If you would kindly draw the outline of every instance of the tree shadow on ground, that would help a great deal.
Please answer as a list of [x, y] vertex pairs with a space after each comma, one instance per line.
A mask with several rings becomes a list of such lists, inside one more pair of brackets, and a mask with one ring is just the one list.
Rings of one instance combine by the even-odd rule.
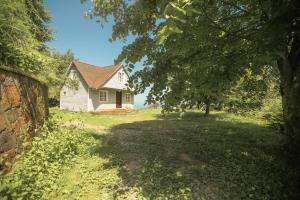
[[[101, 157], [111, 158], [111, 162], [106, 165], [107, 168], [117, 167], [124, 186], [116, 190], [116, 196], [126, 194], [132, 187], [146, 199], [266, 199], [289, 199], [293, 197], [284, 190], [284, 175], [283, 162], [275, 156], [280, 149], [280, 137], [267, 128], [256, 124], [218, 121], [215, 116], [205, 118], [192, 114], [194, 116], [180, 119], [175, 116], [165, 118], [161, 116], [156, 120], [142, 121], [117, 125], [110, 129], [107, 135], [93, 135], [96, 139], [101, 141], [101, 145], [93, 149], [93, 153]], [[293, 193], [293, 188], [289, 188], [290, 192]]]

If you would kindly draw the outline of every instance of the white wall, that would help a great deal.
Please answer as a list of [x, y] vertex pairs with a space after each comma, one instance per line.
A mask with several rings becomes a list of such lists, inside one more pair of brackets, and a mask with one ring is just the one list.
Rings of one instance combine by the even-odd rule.
[[122, 108], [125, 108], [134, 109], [134, 96], [135, 95], [131, 94], [131, 99], [130, 97], [131, 101], [129, 102], [124, 101], [126, 100], [125, 95], [126, 93], [130, 93], [131, 92], [123, 91], [122, 92]]
[[[108, 91], [108, 101], [106, 102], [100, 102], [99, 91], [100, 90], [96, 90], [90, 89], [89, 92], [89, 111], [101, 110], [106, 109], [116, 109], [116, 91], [120, 91], [118, 90], [104, 88], [99, 89]], [[127, 103], [126, 101], [125, 103], [125, 93], [127, 93], [127, 91], [122, 91], [122, 108], [133, 109], [134, 107], [134, 96], [132, 93], [131, 98], [131, 102]]]
[[63, 86], [60, 92], [60, 109], [66, 109], [74, 111], [87, 111], [88, 109], [88, 87], [84, 80], [82, 78], [78, 71], [73, 67], [72, 67], [68, 76], [68, 78], [74, 79], [78, 80], [79, 86], [78, 85], [78, 90], [73, 89], [75, 88], [70, 88], [66, 86], [66, 84]]
[[[128, 77], [126, 73], [123, 68], [123, 67], [121, 68], [112, 76], [110, 80], [107, 80], [109, 81], [105, 83], [103, 87], [106, 88], [112, 88], [122, 90], [126, 90], [127, 88], [128, 87], [124, 84], [128, 82]], [[122, 82], [121, 83], [118, 79], [118, 72], [124, 73], [124, 77]]]

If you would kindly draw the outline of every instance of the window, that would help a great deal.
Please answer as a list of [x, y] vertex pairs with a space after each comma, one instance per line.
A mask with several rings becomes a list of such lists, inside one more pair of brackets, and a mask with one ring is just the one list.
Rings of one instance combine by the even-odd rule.
[[74, 70], [70, 73], [72, 73], [72, 78], [70, 79], [74, 80], [77, 80], [77, 75], [75, 70]]
[[126, 103], [131, 103], [131, 94], [130, 93], [126, 93], [125, 95], [125, 99]]
[[64, 91], [63, 93], [64, 97], [66, 95], [66, 91]]
[[119, 82], [123, 82], [124, 80], [124, 73], [118, 72], [118, 78]]
[[118, 78], [119, 82], [122, 82], [122, 73], [120, 72], [118, 72]]
[[107, 102], [108, 100], [108, 91], [102, 90], [100, 90], [99, 93], [99, 98], [100, 102]]

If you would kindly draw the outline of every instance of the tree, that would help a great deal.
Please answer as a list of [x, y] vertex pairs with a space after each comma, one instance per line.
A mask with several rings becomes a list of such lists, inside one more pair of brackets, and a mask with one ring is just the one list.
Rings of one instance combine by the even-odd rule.
[[244, 75], [239, 79], [234, 87], [232, 87], [226, 96], [224, 102], [226, 110], [233, 112], [245, 112], [257, 110], [261, 109], [266, 101], [273, 99], [272, 100], [279, 98], [279, 82], [278, 71], [271, 66], [262, 66], [262, 70], [258, 72], [248, 69]]
[[17, 68], [20, 70], [28, 72], [39, 72], [43, 66], [44, 60], [48, 58], [42, 53], [45, 46], [45, 42], [51, 39], [51, 30], [47, 25], [51, 18], [47, 10], [44, 8], [42, 0], [2, 0], [0, 7], [0, 32], [1, 36], [0, 41], [0, 64], [6, 65], [10, 67]]
[[47, 9], [45, 9], [44, 4], [43, 6], [44, 0], [25, 0], [24, 2], [26, 6], [27, 14], [30, 19], [32, 23], [29, 24], [31, 32], [35, 38], [39, 41], [44, 43], [53, 39], [52, 36], [52, 30], [48, 25], [52, 18]]
[[45, 44], [52, 39], [52, 29], [47, 25], [51, 20], [51, 16], [43, 4], [43, 0], [12, 0], [14, 1], [2, 0], [0, 7], [0, 31], [1, 35], [0, 42], [0, 64], [6, 65], [9, 67], [16, 68], [21, 71], [34, 74], [35, 76], [48, 83], [50, 97], [58, 97], [59, 88], [65, 78], [66, 71], [70, 63], [74, 58], [72, 51], [68, 50], [64, 55], [50, 48]]
[[[112, 37], [113, 40], [126, 37], [130, 32], [136, 36], [136, 40], [131, 44], [125, 47], [119, 57], [119, 61], [124, 60], [129, 68], [132, 68], [134, 63], [147, 57], [143, 70], [136, 73], [132, 76], [132, 85], [134, 85], [138, 92], [143, 92], [146, 87], [152, 86], [148, 98], [148, 104], [159, 101], [165, 110], [170, 110], [175, 107], [179, 106], [183, 109], [187, 106], [186, 102], [194, 102], [199, 101], [188, 97], [202, 98], [202, 96], [213, 95], [225, 93], [230, 86], [236, 79], [235, 74], [241, 74], [243, 70], [237, 67], [231, 67], [232, 63], [232, 57], [236, 54], [241, 54], [246, 52], [240, 47], [238, 51], [229, 45], [220, 47], [215, 44], [224, 43], [221, 39], [220, 31], [211, 26], [210, 21], [206, 20], [202, 23], [198, 23], [200, 19], [190, 16], [191, 24], [198, 24], [191, 29], [189, 24], [185, 23], [181, 23], [181, 29], [187, 29], [190, 31], [184, 31], [179, 35], [171, 35], [167, 40], [161, 39], [164, 33], [175, 32], [180, 32], [180, 29], [174, 25], [174, 22], [169, 22], [170, 27], [165, 28], [163, 20], [165, 12], [163, 11], [173, 12], [166, 6], [168, 1], [161, 1], [156, 3], [145, 1], [139, 1], [133, 4], [119, 1], [108, 5], [102, 2], [95, 2], [96, 7], [93, 14], [103, 17], [110, 15], [117, 16], [115, 19], [116, 23]], [[241, 64], [243, 60], [235, 61]], [[210, 38], [209, 42], [203, 38]], [[199, 94], [188, 94], [197, 92]], [[219, 57], [225, 53], [226, 55]]]
[[[175, 74], [181, 66], [169, 62], [174, 56], [177, 60], [192, 59], [200, 55], [216, 55], [213, 60], [217, 61], [216, 67], [220, 68], [220, 64], [227, 64], [225, 70], [231, 78], [238, 79], [246, 68], [250, 67], [256, 70], [267, 64], [275, 67], [276, 63], [279, 70], [284, 113], [285, 133], [290, 148], [299, 153], [300, 135], [300, 72], [300, 38], [299, 29], [300, 11], [300, 2], [296, 0], [263, 1], [257, 0], [252, 1], [238, 0], [206, 0], [202, 1], [196, 0], [162, 1], [112, 1], [108, 2], [96, 0], [90, 14], [105, 19], [109, 16], [113, 16], [115, 23], [113, 29], [112, 40], [125, 38], [131, 34], [135, 36], [135, 40], [130, 44], [124, 47], [119, 57], [132, 69], [133, 64], [145, 58], [144, 69], [136, 73], [133, 77], [138, 90], [142, 92], [144, 88], [153, 85], [148, 100], [154, 97], [167, 103], [170, 98], [165, 98], [170, 82], [167, 81], [171, 74]], [[206, 46], [221, 49], [221, 53], [217, 55], [213, 54], [213, 49]], [[212, 57], [208, 56], [203, 62], [211, 62]], [[176, 48], [168, 48], [173, 43]], [[182, 80], [186, 79], [183, 73]], [[213, 65], [205, 65], [210, 68]]]
[[59, 96], [60, 88], [65, 80], [66, 80], [66, 74], [72, 60], [74, 60], [74, 56], [73, 52], [69, 49], [64, 53], [61, 53], [54, 49], [50, 49], [46, 48], [45, 50], [45, 54], [47, 54], [47, 58], [45, 61], [43, 70], [37, 75], [42, 79], [48, 84], [49, 90], [49, 96], [50, 98], [54, 98], [58, 100]]
[[[171, 21], [164, 26], [161, 30], [177, 30], [175, 31], [169, 31], [160, 35], [160, 41], [164, 41], [170, 34], [183, 31], [188, 29], [180, 29], [180, 23], [190, 23], [181, 15], [187, 15], [188, 10], [196, 13], [205, 18], [210, 20], [215, 27], [224, 33], [226, 37], [234, 39], [235, 42], [241, 39], [247, 42], [256, 52], [246, 51], [263, 59], [263, 63], [275, 66], [274, 61], [276, 62], [279, 70], [282, 101], [283, 107], [284, 129], [288, 144], [287, 146], [299, 159], [300, 155], [299, 147], [300, 141], [300, 81], [300, 16], [300, 2], [296, 0], [264, 1], [241, 1], [236, 0], [228, 1], [223, 1], [180, 1], [176, 3], [169, 3], [174, 11], [172, 12], [173, 16], [168, 17], [167, 21]], [[249, 63], [255, 61], [255, 59], [250, 59]], [[178, 11], [182, 14], [177, 15]]]

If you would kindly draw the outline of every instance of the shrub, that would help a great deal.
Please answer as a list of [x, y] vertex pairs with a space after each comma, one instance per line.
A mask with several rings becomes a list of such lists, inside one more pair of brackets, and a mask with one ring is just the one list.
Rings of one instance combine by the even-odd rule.
[[157, 102], [155, 103], [149, 104], [145, 107], [148, 108], [157, 109], [161, 107], [161, 105]]
[[262, 108], [258, 113], [259, 116], [268, 121], [269, 126], [281, 132], [282, 132], [283, 128], [283, 115], [281, 99], [280, 98], [276, 98], [265, 102]]
[[58, 99], [56, 98], [49, 98], [48, 102], [49, 106], [50, 107], [54, 107], [59, 106], [59, 102], [60, 103]]
[[59, 125], [60, 119], [51, 119], [42, 129], [39, 136], [35, 138], [32, 144], [32, 149], [24, 155], [22, 155], [11, 173], [5, 176], [0, 176], [0, 196], [5, 199], [38, 199], [45, 198], [50, 191], [55, 190], [57, 186], [55, 182], [61, 175], [61, 172], [65, 169], [72, 167], [75, 161], [75, 155], [88, 154], [90, 146], [96, 141], [93, 138], [88, 136], [87, 133], [79, 129], [71, 130], [63, 128]]

